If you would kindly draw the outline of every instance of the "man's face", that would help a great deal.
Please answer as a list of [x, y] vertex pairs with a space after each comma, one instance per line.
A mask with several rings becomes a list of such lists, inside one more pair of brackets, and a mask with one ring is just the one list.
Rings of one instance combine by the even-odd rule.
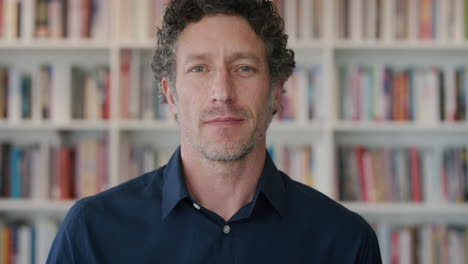
[[207, 16], [196, 23], [189, 24], [179, 37], [176, 48], [176, 65], [175, 96], [168, 87], [168, 81], [163, 79], [163, 89], [173, 112], [177, 114], [178, 119], [181, 129], [183, 143], [187, 143], [209, 160], [230, 161], [242, 159], [264, 138], [266, 130], [272, 118], [272, 111], [276, 106], [281, 95], [281, 89], [270, 89], [269, 71], [265, 46], [263, 42], [251, 28], [246, 20], [240, 17], [224, 15]]

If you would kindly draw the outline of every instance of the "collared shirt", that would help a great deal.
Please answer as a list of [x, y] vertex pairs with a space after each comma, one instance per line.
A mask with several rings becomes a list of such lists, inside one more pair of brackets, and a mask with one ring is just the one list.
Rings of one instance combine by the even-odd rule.
[[46, 263], [87, 263], [140, 263], [220, 263], [224, 264], [237, 263], [320, 263], [335, 264], [357, 263], [380, 264], [381, 260], [377, 239], [372, 229], [362, 217], [350, 211], [316, 190], [294, 181], [278, 170], [268, 155], [252, 201], [243, 207], [228, 221], [194, 201], [186, 189], [179, 148], [171, 158], [167, 165], [94, 196], [82, 199], [73, 206], [65, 218], [54, 241]]

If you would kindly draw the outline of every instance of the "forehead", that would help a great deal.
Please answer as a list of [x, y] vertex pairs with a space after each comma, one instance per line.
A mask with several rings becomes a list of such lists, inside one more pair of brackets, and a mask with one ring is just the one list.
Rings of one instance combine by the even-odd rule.
[[266, 62], [266, 50], [264, 42], [255, 32], [249, 24], [244, 18], [237, 16], [219, 14], [206, 17], [195, 23], [188, 24], [179, 37], [176, 47], [177, 61], [182, 63], [188, 59], [206, 59], [220, 56], [227, 57], [234, 57], [242, 59], [253, 59], [257, 58], [260, 62]]

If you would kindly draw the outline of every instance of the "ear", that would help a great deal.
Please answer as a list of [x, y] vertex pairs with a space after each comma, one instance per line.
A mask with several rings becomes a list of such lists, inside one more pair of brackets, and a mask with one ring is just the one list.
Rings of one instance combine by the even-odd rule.
[[273, 113], [276, 114], [279, 110], [281, 107], [282, 99], [284, 91], [284, 85], [285, 81], [280, 81], [274, 88], [274, 102]]
[[164, 78], [161, 81], [161, 85], [162, 91], [165, 96], [170, 109], [173, 114], [175, 115], [177, 114], [176, 99], [176, 95], [172, 92], [174, 91], [170, 88], [170, 84], [169, 81], [166, 77], [162, 77]]

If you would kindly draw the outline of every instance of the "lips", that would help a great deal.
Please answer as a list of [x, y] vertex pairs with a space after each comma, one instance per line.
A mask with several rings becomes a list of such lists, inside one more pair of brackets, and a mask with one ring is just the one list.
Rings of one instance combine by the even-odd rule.
[[245, 120], [239, 117], [218, 117], [209, 120], [205, 122], [205, 124], [220, 125], [232, 125], [237, 124]]

